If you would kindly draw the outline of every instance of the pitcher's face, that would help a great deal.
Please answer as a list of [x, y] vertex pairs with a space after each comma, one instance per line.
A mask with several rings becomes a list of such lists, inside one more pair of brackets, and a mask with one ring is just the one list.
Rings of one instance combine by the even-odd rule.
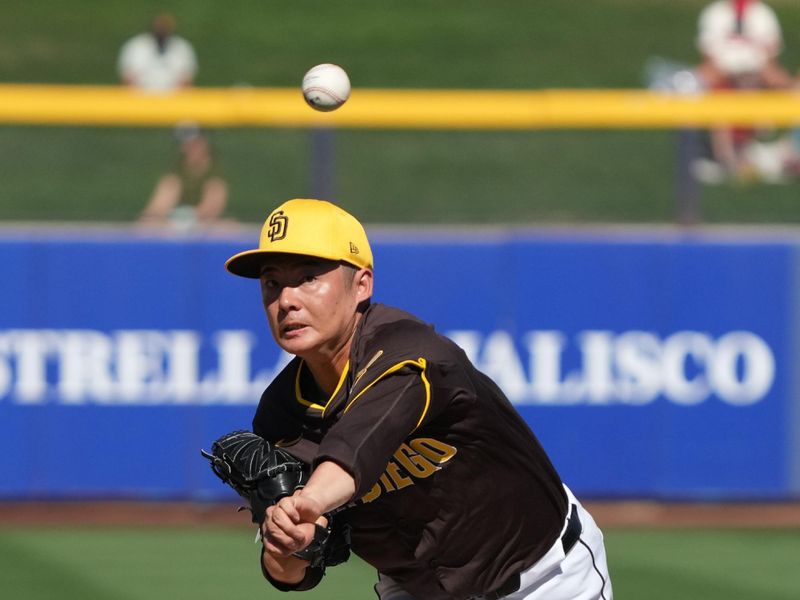
[[330, 356], [349, 343], [358, 321], [357, 310], [359, 304], [371, 296], [372, 291], [370, 271], [367, 283], [363, 282], [365, 270], [354, 270], [334, 261], [296, 255], [278, 254], [265, 261], [260, 277], [263, 303], [265, 308], [271, 332], [277, 344], [286, 351], [306, 359]]

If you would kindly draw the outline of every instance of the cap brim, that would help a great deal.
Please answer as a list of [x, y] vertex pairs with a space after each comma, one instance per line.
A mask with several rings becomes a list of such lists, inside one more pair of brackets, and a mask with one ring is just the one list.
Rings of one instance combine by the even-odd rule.
[[260, 278], [261, 270], [265, 256], [273, 253], [258, 249], [254, 249], [239, 253], [233, 256], [226, 261], [225, 266], [226, 270], [235, 275], [243, 277], [256, 279]]
[[347, 263], [359, 269], [362, 268], [372, 269], [372, 264], [360, 265], [352, 261], [341, 259], [337, 257], [322, 256], [318, 254], [314, 255], [289, 252], [277, 252], [258, 249], [251, 249], [253, 250], [244, 251], [233, 256], [226, 261], [225, 266], [226, 270], [235, 275], [248, 278], [259, 279], [261, 275], [261, 270], [264, 263], [264, 259], [268, 256], [273, 256], [277, 254], [282, 254], [306, 256], [330, 261]]

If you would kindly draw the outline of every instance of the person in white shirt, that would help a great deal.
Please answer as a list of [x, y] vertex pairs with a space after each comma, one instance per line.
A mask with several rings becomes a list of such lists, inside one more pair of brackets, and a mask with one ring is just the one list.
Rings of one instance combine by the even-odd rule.
[[708, 78], [712, 87], [719, 84], [720, 80], [748, 75], [759, 78], [766, 87], [787, 87], [791, 81], [788, 72], [779, 64], [777, 59], [784, 45], [780, 23], [773, 9], [759, 0], [717, 0], [704, 8], [699, 17], [698, 26], [697, 46], [704, 58], [703, 74]]
[[167, 13], [161, 13], [153, 19], [150, 30], [137, 35], [125, 42], [120, 51], [117, 64], [119, 75], [123, 83], [141, 90], [154, 93], [168, 93], [192, 85], [197, 71], [197, 59], [192, 45], [185, 39], [175, 34], [176, 23], [174, 17]]
[[[696, 44], [703, 59], [696, 70], [705, 88], [712, 91], [732, 90], [787, 89], [793, 86], [791, 75], [778, 59], [784, 45], [781, 26], [774, 9], [759, 0], [716, 0], [705, 7], [699, 15]], [[720, 183], [726, 180], [780, 182], [796, 175], [800, 159], [791, 141], [780, 132], [768, 126], [758, 128], [748, 127], [720, 127], [709, 131], [707, 157], [699, 159], [694, 166], [695, 176], [708, 183]]]

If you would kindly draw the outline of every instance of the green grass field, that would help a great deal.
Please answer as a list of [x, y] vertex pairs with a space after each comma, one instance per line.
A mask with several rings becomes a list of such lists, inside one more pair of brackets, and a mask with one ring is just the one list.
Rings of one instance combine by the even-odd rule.
[[[698, 59], [693, 43], [696, 17], [706, 0], [412, 0], [390, 3], [350, 0], [333, 4], [311, 0], [238, 0], [229, 4], [204, 0], [174, 0], [167, 7], [178, 16], [179, 31], [196, 44], [200, 62], [198, 86], [297, 86], [302, 73], [314, 63], [332, 61], [346, 66], [356, 87], [471, 88], [614, 88], [641, 87], [646, 58], [658, 55], [689, 64]], [[343, 130], [336, 134], [333, 184], [329, 195], [371, 223], [514, 223], [672, 222], [675, 218], [675, 135], [668, 131], [597, 131], [463, 132]], [[172, 164], [174, 150], [168, 129], [151, 129], [0, 126], [0, 220], [130, 221], [144, 205], [158, 175]], [[0, 4], [0, 82], [116, 84], [115, 59], [120, 44], [140, 29], [164, 3], [89, 0], [67, 3], [44, 0], [35, 3], [14, 1]], [[214, 131], [214, 142], [231, 188], [231, 216], [249, 222], [260, 222], [265, 208], [290, 197], [314, 194], [311, 159], [313, 136], [305, 130], [231, 128]], [[706, 187], [702, 195], [704, 220], [714, 223], [798, 223], [797, 185], [753, 185]], [[784, 26], [786, 65], [800, 68], [800, 6], [793, 0], [772, 0]]]
[[[168, 527], [54, 529], [7, 527], [0, 530], [0, 587], [4, 597], [31, 600], [71, 599], [148, 600], [183, 598], [215, 600], [222, 598], [284, 598], [262, 581], [257, 562], [258, 550], [247, 529], [187, 529]], [[605, 531], [615, 597], [621, 600], [745, 600], [795, 600], [800, 594], [800, 530], [758, 530], [738, 529], [716, 530], [613, 529]], [[301, 595], [306, 600], [373, 600], [373, 571], [362, 562], [355, 559], [330, 571], [318, 589]]]

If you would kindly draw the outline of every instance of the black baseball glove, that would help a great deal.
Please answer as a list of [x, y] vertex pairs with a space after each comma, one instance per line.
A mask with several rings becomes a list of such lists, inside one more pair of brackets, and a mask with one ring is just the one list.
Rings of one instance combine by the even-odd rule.
[[[310, 467], [254, 433], [247, 431], [234, 431], [219, 438], [212, 444], [211, 453], [201, 450], [201, 455], [210, 461], [213, 472], [249, 503], [243, 508], [250, 510], [253, 523], [263, 524], [267, 508], [305, 486], [310, 474]], [[350, 543], [349, 527], [344, 523], [336, 527], [332, 515], [325, 515], [328, 521], [327, 528], [316, 524], [315, 537], [309, 546], [294, 554], [299, 558], [309, 561], [312, 567], [335, 566], [349, 559]]]

